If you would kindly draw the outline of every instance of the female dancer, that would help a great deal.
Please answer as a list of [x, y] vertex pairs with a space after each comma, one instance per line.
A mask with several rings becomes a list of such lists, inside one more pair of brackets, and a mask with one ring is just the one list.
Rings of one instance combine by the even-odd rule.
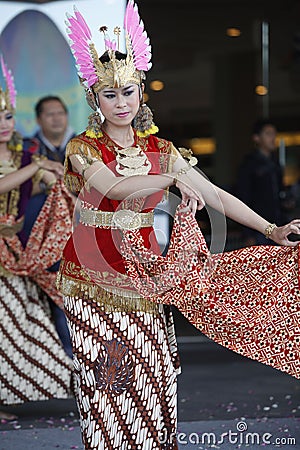
[[[127, 56], [117, 52], [115, 41], [110, 41], [103, 26], [101, 30], [105, 33], [106, 51], [99, 60], [95, 47], [90, 41], [91, 33], [78, 10], [68, 19], [72, 49], [80, 69], [80, 76], [86, 90], [89, 103], [95, 110], [98, 106], [105, 119], [101, 125], [99, 113], [92, 114], [87, 131], [72, 139], [68, 145], [65, 166], [65, 182], [70, 189], [78, 193], [81, 201], [80, 221], [65, 248], [58, 278], [58, 285], [64, 295], [65, 308], [70, 328], [74, 354], [74, 368], [77, 381], [77, 401], [80, 413], [83, 440], [86, 449], [133, 449], [137, 450], [176, 449], [176, 379], [179, 367], [171, 312], [156, 298], [154, 302], [139, 293], [126, 275], [125, 261], [120, 253], [122, 234], [127, 236], [127, 243], [133, 238], [132, 249], [143, 257], [151, 256], [144, 262], [151, 279], [151, 269], [157, 261], [159, 250], [153, 231], [153, 209], [163, 196], [163, 191], [175, 183], [180, 188], [185, 203], [193, 211], [206, 203], [219, 210], [225, 209], [225, 215], [265, 233], [279, 244], [296, 246], [286, 238], [290, 232], [299, 233], [300, 220], [278, 228], [269, 224], [234, 197], [214, 186], [195, 170], [188, 171], [195, 160], [186, 152], [191, 164], [187, 164], [171, 142], [152, 136], [157, 130], [152, 121], [152, 115], [145, 105], [141, 105], [144, 71], [150, 68], [149, 43], [133, 1], [129, 0], [125, 16]], [[183, 229], [176, 243], [188, 242], [192, 234], [187, 237]], [[167, 261], [169, 273], [176, 267], [176, 248], [174, 261]], [[164, 273], [163, 261], [159, 273], [152, 272], [156, 281]], [[193, 260], [186, 260], [186, 268], [192, 270]], [[138, 230], [141, 240], [133, 233]], [[119, 35], [119, 27], [114, 30]]]
[[[53, 324], [47, 302], [37, 284], [53, 293], [53, 276], [46, 274], [46, 265], [50, 262], [48, 254], [52, 252], [50, 259], [58, 260], [62, 242], [58, 237], [57, 242], [58, 251], [52, 246], [56, 235], [48, 236], [56, 230], [47, 216], [47, 212], [53, 212], [51, 205], [59, 194], [57, 186], [51, 195], [47, 206], [41, 215], [25, 248], [27, 239], [22, 232], [24, 213], [32, 191], [38, 188], [39, 181], [43, 180], [50, 189], [63, 174], [63, 167], [58, 163], [33, 156], [32, 152], [23, 150], [22, 140], [15, 130], [15, 121], [14, 116], [16, 97], [12, 75], [1, 58], [2, 71], [6, 82], [6, 90], [0, 88], [0, 267], [0, 306], [1, 312], [0, 335], [0, 405], [14, 405], [29, 401], [44, 400], [52, 398], [66, 398], [70, 396], [71, 373], [71, 361], [64, 352]], [[16, 417], [0, 410], [0, 418], [10, 420]], [[55, 208], [61, 211], [62, 205], [58, 203]], [[66, 238], [65, 229], [59, 232]], [[59, 214], [53, 219], [59, 221]], [[66, 219], [66, 211], [62, 218]], [[59, 296], [54, 293], [55, 300]]]

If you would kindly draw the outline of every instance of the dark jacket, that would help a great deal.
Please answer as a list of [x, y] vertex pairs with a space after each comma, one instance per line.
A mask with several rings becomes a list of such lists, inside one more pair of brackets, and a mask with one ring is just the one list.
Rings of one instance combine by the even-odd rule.
[[[284, 216], [282, 206], [282, 196], [284, 191], [283, 180], [283, 175], [281, 167], [274, 154], [271, 154], [269, 158], [259, 150], [257, 150], [246, 156], [241, 165], [238, 174], [235, 195], [261, 216], [270, 222], [278, 225], [282, 225], [284, 221]], [[245, 232], [249, 236], [255, 233], [253, 230], [246, 229]]]

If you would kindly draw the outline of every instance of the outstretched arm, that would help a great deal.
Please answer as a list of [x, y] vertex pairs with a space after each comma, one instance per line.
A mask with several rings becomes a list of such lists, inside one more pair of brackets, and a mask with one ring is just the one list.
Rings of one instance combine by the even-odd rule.
[[[269, 222], [260, 216], [240, 200], [212, 183], [196, 169], [192, 169], [180, 177], [180, 184], [185, 184], [197, 192], [201, 193], [206, 204], [235, 221], [241, 224], [254, 229], [264, 234]], [[270, 235], [270, 238], [280, 245], [294, 246], [298, 244], [295, 242], [290, 242], [288, 239], [288, 234], [293, 233], [300, 234], [300, 220], [297, 219], [284, 226], [275, 228]], [[186, 164], [184, 160], [179, 159], [174, 165], [174, 169], [178, 170], [185, 164]]]

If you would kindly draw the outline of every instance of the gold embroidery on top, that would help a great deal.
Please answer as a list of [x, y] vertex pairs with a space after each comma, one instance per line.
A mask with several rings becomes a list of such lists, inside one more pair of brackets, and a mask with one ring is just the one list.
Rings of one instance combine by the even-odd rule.
[[[18, 215], [18, 204], [20, 197], [20, 185], [9, 192], [0, 195], [0, 215], [3, 216], [7, 215], [11, 215], [15, 217]], [[15, 171], [19, 169], [21, 165], [22, 152], [12, 151], [12, 157], [11, 162], [1, 162], [0, 169], [0, 173], [4, 176]], [[6, 172], [8, 167], [10, 167], [10, 172]], [[4, 167], [4, 172], [2, 171]]]

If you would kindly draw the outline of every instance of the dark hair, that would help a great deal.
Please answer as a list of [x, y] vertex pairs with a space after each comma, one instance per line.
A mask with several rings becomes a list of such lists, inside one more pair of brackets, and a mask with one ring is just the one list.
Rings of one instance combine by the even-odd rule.
[[[107, 51], [99, 58], [102, 64], [110, 62], [110, 59], [108, 51]], [[122, 60], [126, 59], [127, 55], [121, 52], [117, 51], [115, 51], [115, 55], [117, 60]]]
[[253, 131], [252, 129], [254, 135], [259, 135], [262, 131], [265, 126], [271, 126], [275, 128], [276, 130], [276, 126], [272, 120], [268, 119], [259, 119], [254, 123], [253, 127]]
[[36, 117], [40, 117], [40, 116], [42, 112], [44, 103], [51, 101], [56, 101], [60, 102], [66, 113], [68, 113], [68, 110], [65, 104], [62, 99], [57, 96], [48, 95], [50, 96], [41, 97], [43, 98], [39, 99], [35, 106], [35, 111]]

